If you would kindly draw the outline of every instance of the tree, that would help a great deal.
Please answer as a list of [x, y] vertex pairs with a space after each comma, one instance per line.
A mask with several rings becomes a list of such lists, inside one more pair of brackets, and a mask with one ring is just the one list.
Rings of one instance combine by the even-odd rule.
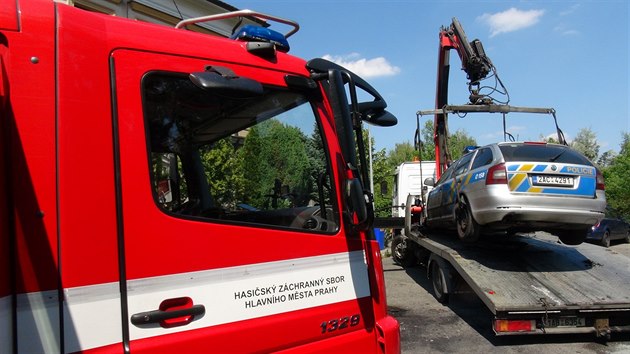
[[453, 134], [449, 138], [448, 143], [448, 148], [451, 155], [452, 160], [455, 160], [462, 156], [465, 148], [468, 146], [476, 146], [477, 144], [476, 140], [463, 130], [459, 129]]
[[391, 216], [391, 199], [389, 193], [382, 195], [380, 187], [383, 182], [387, 183], [388, 191], [391, 191], [391, 188], [393, 180], [393, 170], [387, 158], [386, 149], [382, 149], [379, 151], [372, 153], [373, 159], [373, 177], [375, 186], [374, 197], [374, 203], [375, 215], [378, 217], [387, 217]]
[[613, 163], [615, 158], [616, 158], [617, 154], [614, 150], [609, 150], [601, 154], [596, 163], [600, 169], [604, 169], [608, 167]]
[[618, 213], [626, 218], [630, 218], [630, 179], [627, 172], [630, 171], [630, 133], [624, 133], [619, 155], [614, 158], [610, 166], [603, 171], [606, 187], [605, 191], [608, 205], [618, 212]]
[[434, 129], [433, 120], [427, 120], [425, 124], [420, 133], [420, 156], [423, 161], [435, 160], [435, 152], [434, 133]]
[[[472, 137], [463, 129], [458, 129], [455, 133], [450, 135], [447, 142], [448, 150], [451, 155], [451, 159], [455, 160], [462, 156], [465, 147], [470, 146], [476, 146], [477, 144], [476, 140]], [[433, 137], [434, 135], [434, 125], [432, 120], [427, 120], [420, 133], [421, 141], [422, 143], [420, 149], [421, 153], [420, 156], [423, 161], [428, 161], [435, 160], [435, 145]]]
[[408, 161], [412, 161], [416, 151], [413, 146], [410, 142], [404, 142], [402, 143], [396, 143], [393, 149], [387, 154], [387, 158], [391, 166], [396, 166], [403, 162]]
[[232, 207], [238, 202], [242, 200], [245, 195], [245, 181], [243, 173], [243, 168], [242, 155], [236, 151], [235, 146], [231, 143], [229, 139], [223, 139], [216, 142], [210, 148], [209, 146], [201, 148], [201, 158], [212, 195], [218, 205], [228, 205]]
[[556, 136], [555, 135], [551, 136], [553, 135], [546, 136], [546, 137], [541, 134], [540, 137], [540, 141], [548, 143], [559, 144], [559, 141], [558, 141]]
[[[278, 200], [279, 187], [287, 186], [294, 203], [298, 205], [306, 205], [311, 195], [310, 189], [312, 186], [309, 165], [309, 157], [307, 153], [307, 138], [298, 128], [286, 125], [276, 120], [271, 119], [249, 129], [248, 137], [243, 147], [243, 157], [245, 182], [245, 186], [248, 193], [246, 202], [255, 207], [267, 209], [273, 200], [280, 201], [284, 204], [271, 207], [289, 207], [290, 200], [285, 198]], [[249, 178], [256, 175], [257, 179]]]
[[599, 154], [599, 150], [600, 146], [597, 142], [596, 134], [592, 130], [591, 128], [582, 128], [570, 144], [571, 147], [585, 155], [586, 157], [592, 161], [596, 161]]

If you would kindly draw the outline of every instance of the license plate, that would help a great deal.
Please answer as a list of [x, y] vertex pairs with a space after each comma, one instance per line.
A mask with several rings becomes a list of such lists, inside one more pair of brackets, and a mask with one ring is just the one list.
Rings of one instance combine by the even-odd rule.
[[558, 318], [549, 318], [544, 321], [544, 326], [547, 327], [582, 327], [586, 326], [584, 318], [574, 317], [560, 317]]
[[563, 186], [574, 186], [574, 178], [571, 176], [564, 176], [542, 175], [534, 175], [533, 178], [533, 185], [540, 185]]

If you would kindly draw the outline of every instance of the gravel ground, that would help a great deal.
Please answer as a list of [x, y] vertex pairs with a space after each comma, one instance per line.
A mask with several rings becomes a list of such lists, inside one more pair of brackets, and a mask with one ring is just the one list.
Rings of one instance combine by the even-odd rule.
[[[512, 336], [496, 337], [491, 327], [492, 315], [482, 302], [471, 291], [452, 295], [448, 306], [440, 304], [432, 295], [432, 286], [426, 277], [426, 270], [419, 266], [406, 269], [394, 264], [385, 250], [383, 260], [389, 311], [399, 320], [401, 327], [402, 349], [403, 354], [430, 353], [520, 353], [530, 354], [553, 353], [567, 354], [580, 353], [630, 353], [630, 333], [614, 334], [609, 341], [597, 340], [594, 335], [564, 335]], [[616, 242], [610, 247], [611, 251], [623, 254], [628, 257], [628, 269], [630, 273], [630, 244]]]

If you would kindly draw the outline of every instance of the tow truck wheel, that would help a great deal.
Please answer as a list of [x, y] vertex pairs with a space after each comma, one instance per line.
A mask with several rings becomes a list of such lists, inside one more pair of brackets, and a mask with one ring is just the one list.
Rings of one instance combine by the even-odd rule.
[[465, 197], [461, 196], [459, 201], [455, 207], [455, 215], [457, 231], [458, 236], [462, 241], [467, 242], [476, 242], [479, 238], [480, 230], [480, 226], [474, 219], [469, 205]]
[[416, 261], [414, 256], [413, 251], [410, 246], [411, 242], [408, 242], [407, 238], [400, 234], [395, 234], [392, 241], [391, 246], [391, 252], [394, 262], [404, 267], [408, 267], [413, 265]]
[[588, 230], [574, 230], [570, 231], [566, 231], [558, 232], [558, 236], [561, 242], [567, 245], [578, 245], [584, 242], [587, 236]]
[[438, 302], [445, 304], [448, 302], [449, 294], [445, 291], [446, 285], [446, 276], [443, 269], [437, 261], [432, 261], [430, 267], [430, 271], [433, 288], [434, 295]]

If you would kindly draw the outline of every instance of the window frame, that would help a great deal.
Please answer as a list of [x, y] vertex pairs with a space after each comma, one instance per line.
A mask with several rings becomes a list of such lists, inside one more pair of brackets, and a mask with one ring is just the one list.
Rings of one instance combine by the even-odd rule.
[[[154, 74], [170, 76], [174, 78], [180, 78], [187, 77], [188, 73], [160, 70], [150, 70], [143, 75], [140, 83], [142, 112], [144, 121], [150, 183], [154, 203], [161, 212], [173, 217], [209, 223], [229, 224], [261, 228], [276, 229], [287, 231], [334, 235], [339, 233], [343, 219], [340, 211], [341, 205], [337, 192], [336, 180], [328, 141], [323, 124], [324, 117], [320, 114], [320, 110], [325, 110], [322, 97], [306, 95], [299, 91], [294, 91], [285, 86], [262, 83], [266, 89], [287, 91], [303, 95], [305, 101], [279, 114], [261, 121], [257, 121], [212, 142], [213, 143], [230, 137], [239, 132], [275, 118], [283, 113], [288, 112], [297, 107], [308, 105], [312, 114], [312, 118], [316, 124], [312, 126], [318, 131], [321, 142], [323, 155], [321, 160], [325, 165], [324, 171], [327, 177], [328, 187], [327, 197], [325, 197], [324, 205], [327, 211], [332, 210], [332, 215], [327, 216], [326, 220], [335, 226], [331, 229], [321, 230], [300, 228], [289, 225], [280, 225], [269, 223], [223, 219], [194, 215], [187, 215], [166, 209], [160, 201], [156, 187], [158, 182], [153, 169], [152, 154], [161, 152], [152, 150], [150, 119], [149, 114], [146, 109], [147, 101], [145, 90], [145, 80]], [[299, 210], [310, 206], [301, 206], [287, 209]], [[175, 154], [177, 159], [182, 159], [176, 152], [168, 152]], [[317, 204], [309, 208], [318, 207], [321, 211], [321, 205]], [[273, 211], [273, 209], [261, 210], [265, 212]], [[325, 204], [325, 201], [329, 201], [330, 205]], [[196, 149], [200, 151], [201, 146]]]

